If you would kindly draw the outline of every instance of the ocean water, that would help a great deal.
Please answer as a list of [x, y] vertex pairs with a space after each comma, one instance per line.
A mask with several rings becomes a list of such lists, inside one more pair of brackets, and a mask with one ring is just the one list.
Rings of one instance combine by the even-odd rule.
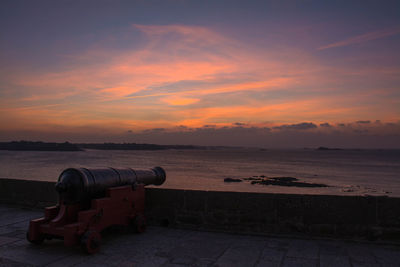
[[[140, 151], [119, 151], [89, 150], [77, 152], [6, 151], [0, 151], [0, 177], [22, 179], [50, 181], [56, 181], [62, 170], [71, 167], [128, 167], [139, 169], [160, 166], [166, 170], [167, 179], [161, 188], [193, 189], [227, 191], [312, 194], [349, 195], [377, 195], [400, 196], [400, 150], [335, 150], [325, 151], [300, 149], [296, 150], [269, 150], [232, 148], [226, 149]], [[306, 188], [265, 185], [253, 185], [246, 181], [239, 183], [225, 183], [223, 178], [243, 178], [264, 175], [268, 177], [287, 176], [295, 177], [305, 182], [326, 184], [330, 187], [312, 188]]]

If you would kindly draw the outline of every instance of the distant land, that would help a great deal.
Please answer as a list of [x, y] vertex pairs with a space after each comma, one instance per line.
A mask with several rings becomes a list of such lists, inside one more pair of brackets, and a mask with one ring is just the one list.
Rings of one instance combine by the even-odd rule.
[[[37, 141], [22, 141], [0, 142], [0, 150], [23, 151], [84, 151], [85, 149], [106, 150], [160, 150], [177, 149], [184, 150], [205, 149], [209, 150], [222, 149], [234, 149], [243, 148], [245, 147], [234, 146], [207, 146], [185, 145], [165, 145], [140, 143], [71, 143], [67, 141], [62, 143]], [[345, 150], [363, 150], [361, 149], [351, 148], [347, 149], [341, 148], [331, 148], [321, 146], [317, 148], [302, 148], [305, 149], [310, 149], [320, 151]], [[260, 151], [268, 151], [266, 148], [259, 148]]]
[[148, 144], [126, 143], [101, 143], [97, 144], [89, 143], [83, 143], [79, 144], [76, 144], [78, 147], [86, 149], [110, 150], [155, 150], [178, 149], [196, 149], [203, 148], [199, 146], [187, 145], [168, 145]]
[[320, 146], [322, 147], [317, 148], [317, 150], [342, 150], [344, 149], [338, 148], [332, 148], [324, 147]]
[[209, 148], [211, 147], [206, 147], [187, 145], [169, 145], [147, 144], [125, 143], [83, 143], [75, 144], [67, 142], [61, 143], [46, 142], [36, 141], [13, 141], [9, 142], [0, 142], [0, 150], [6, 150], [29, 151], [82, 151], [86, 149], [111, 150], [155, 150], [178, 149], [192, 149]]
[[0, 142], [0, 150], [9, 150], [32, 151], [82, 151], [82, 149], [76, 145], [68, 142], [60, 143], [52, 143], [44, 142], [36, 141], [38, 142], [28, 141], [13, 141], [11, 142]]

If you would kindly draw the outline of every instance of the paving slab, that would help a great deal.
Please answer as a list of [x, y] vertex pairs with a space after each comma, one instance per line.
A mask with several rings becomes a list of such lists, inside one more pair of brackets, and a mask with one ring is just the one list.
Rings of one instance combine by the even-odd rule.
[[4, 211], [0, 213], [1, 214], [0, 219], [0, 226], [6, 226], [8, 225], [26, 221], [30, 219], [34, 218], [38, 216], [42, 216], [43, 215], [39, 213], [34, 211], [34, 212], [26, 210], [22, 210], [14, 209], [12, 210]]
[[323, 267], [337, 266], [350, 267], [351, 265], [350, 261], [346, 247], [346, 244], [342, 242], [337, 242], [332, 241], [328, 242], [320, 242], [319, 245], [319, 250], [320, 266]]
[[31, 245], [25, 240], [19, 240], [19, 241], [2, 245], [0, 251], [0, 258], [3, 258], [23, 263], [24, 264], [29, 264], [37, 266], [43, 266], [52, 262], [60, 258], [65, 257], [68, 250], [62, 250], [60, 242], [49, 242], [40, 246]]
[[34, 245], [25, 240], [25, 235], [30, 219], [41, 217], [44, 212], [27, 210], [0, 204], [0, 266], [18, 267], [23, 266], [130, 266], [264, 266], [321, 266], [400, 266], [400, 246], [371, 243], [362, 243], [351, 241], [320, 239], [306, 239], [235, 234], [212, 232], [205, 232], [150, 226], [143, 234], [133, 234], [126, 228], [117, 228], [106, 231], [102, 234], [103, 240], [100, 252], [94, 255], [87, 255], [78, 247], [65, 247], [61, 240], [46, 241], [41, 245]]
[[10, 243], [15, 242], [20, 240], [21, 239], [15, 238], [4, 236], [0, 236], [0, 246]]
[[204, 263], [205, 262], [215, 262], [234, 241], [235, 237], [231, 235], [223, 234], [220, 233], [192, 232], [179, 242], [176, 247], [169, 252], [170, 263], [175, 264], [182, 264], [187, 265], [196, 264], [199, 260]]
[[382, 247], [378, 247], [371, 250], [374, 255], [376, 260], [380, 265], [385, 266], [400, 266], [400, 255], [399, 250], [398, 248]]
[[351, 261], [353, 266], [359, 264], [367, 264], [365, 263], [374, 264], [378, 264], [378, 262], [373, 252], [374, 247], [371, 247], [367, 245], [361, 246], [360, 246], [356, 244], [351, 244], [347, 246], [347, 250]]
[[337, 255], [321, 254], [320, 257], [320, 266], [323, 267], [334, 267], [338, 266], [345, 267], [350, 267], [352, 266], [348, 257], [347, 256]]
[[14, 261], [3, 258], [0, 258], [0, 266], [7, 267], [27, 267], [34, 266], [29, 264], [25, 264], [18, 262]]
[[319, 248], [319, 244], [314, 241], [310, 240], [292, 240], [290, 243], [286, 257], [295, 258], [300, 258], [311, 259], [313, 260], [318, 259]]
[[258, 239], [254, 240], [248, 238], [242, 237], [241, 238], [237, 237], [234, 241], [219, 258], [216, 263], [219, 266], [255, 266], [259, 260], [261, 253], [264, 248], [266, 244], [266, 240], [262, 240]]
[[260, 267], [265, 266], [277, 267], [282, 265], [286, 252], [286, 250], [278, 248], [274, 248], [266, 247], [263, 250], [261, 255], [256, 265]]
[[285, 257], [282, 266], [285, 267], [315, 267], [319, 266], [318, 263], [319, 262], [315, 259], [300, 258], [292, 257]]

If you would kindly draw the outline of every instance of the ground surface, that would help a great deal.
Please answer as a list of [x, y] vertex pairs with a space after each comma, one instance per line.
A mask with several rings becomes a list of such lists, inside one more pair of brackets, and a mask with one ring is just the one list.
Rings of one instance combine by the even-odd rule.
[[400, 247], [387, 245], [333, 240], [314, 240], [296, 239], [203, 232], [157, 227], [149, 227], [144, 234], [133, 234], [116, 231], [105, 233], [101, 250], [97, 255], [86, 255], [78, 248], [64, 248], [62, 241], [57, 240], [47, 241], [39, 246], [31, 245], [26, 241], [25, 236], [28, 225], [30, 219], [40, 217], [42, 212], [23, 209], [4, 205], [0, 205], [0, 266], [308, 266], [400, 266]]

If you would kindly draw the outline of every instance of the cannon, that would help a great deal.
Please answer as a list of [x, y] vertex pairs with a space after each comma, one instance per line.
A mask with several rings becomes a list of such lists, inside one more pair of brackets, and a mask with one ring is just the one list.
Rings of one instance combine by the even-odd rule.
[[101, 232], [108, 227], [115, 225], [131, 226], [138, 233], [145, 231], [146, 225], [144, 210], [145, 191], [144, 186], [149, 185], [162, 185], [166, 178], [166, 173], [160, 166], [147, 170], [136, 170], [129, 168], [107, 168], [99, 169], [77, 168], [68, 168], [61, 173], [55, 186], [59, 198], [58, 205], [45, 208], [44, 217], [31, 220], [27, 234], [27, 240], [34, 244], [41, 244], [45, 239], [62, 238], [66, 246], [80, 244], [85, 251], [90, 254], [96, 253], [100, 249]]

